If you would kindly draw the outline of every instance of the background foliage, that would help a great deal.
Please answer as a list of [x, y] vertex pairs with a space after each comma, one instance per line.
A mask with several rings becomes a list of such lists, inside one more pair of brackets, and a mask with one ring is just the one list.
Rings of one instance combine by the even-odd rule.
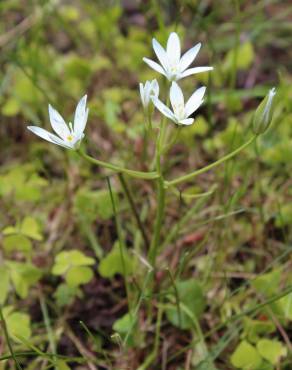
[[[291, 323], [292, 319], [291, 230], [292, 217], [291, 188], [292, 139], [291, 28], [292, 8], [288, 1], [262, 0], [252, 1], [228, 0], [221, 2], [209, 0], [144, 1], [34, 0], [5, 0], [0, 2], [0, 111], [0, 207], [0, 302], [13, 349], [23, 369], [179, 369], [225, 369], [266, 370], [291, 369]], [[171, 178], [202, 166], [233, 150], [249, 138], [252, 113], [270, 87], [277, 86], [277, 104], [273, 126], [257, 142], [231, 161], [175, 190], [169, 197], [153, 295], [146, 286], [153, 276], [145, 257], [146, 247], [117, 176], [83, 162], [76, 154], [39, 140], [26, 130], [28, 122], [49, 128], [47, 105], [52, 104], [69, 120], [78, 99], [86, 92], [89, 96], [90, 118], [86, 131], [85, 146], [92, 155], [100, 159], [142, 170], [150, 168], [155, 148], [150, 142], [146, 155], [143, 151], [144, 117], [138, 93], [138, 82], [157, 77], [142, 61], [142, 56], [152, 56], [151, 37], [156, 37], [163, 45], [172, 30], [178, 31], [186, 49], [198, 42], [204, 43], [197, 65], [214, 65], [213, 73], [198, 75], [181, 83], [190, 94], [196, 85], [208, 84], [208, 96], [193, 126], [183, 128], [178, 141], [165, 162], [167, 175]], [[151, 237], [156, 206], [154, 185], [150, 182], [131, 180], [127, 183], [133, 195], [148, 238]], [[3, 326], [0, 333], [0, 369], [15, 369], [15, 362], [10, 357]], [[106, 176], [110, 176], [116, 213], [113, 209]], [[118, 244], [119, 235], [123, 241], [123, 259]]]

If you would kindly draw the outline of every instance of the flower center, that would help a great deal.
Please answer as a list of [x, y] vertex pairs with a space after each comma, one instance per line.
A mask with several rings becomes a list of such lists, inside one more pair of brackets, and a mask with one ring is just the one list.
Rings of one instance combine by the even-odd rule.
[[73, 135], [68, 135], [66, 139], [68, 140], [66, 141], [72, 142], [74, 138], [73, 139]]
[[176, 105], [175, 105], [174, 109], [176, 116], [180, 119], [184, 119], [185, 114], [184, 105], [185, 104], [178, 104]]

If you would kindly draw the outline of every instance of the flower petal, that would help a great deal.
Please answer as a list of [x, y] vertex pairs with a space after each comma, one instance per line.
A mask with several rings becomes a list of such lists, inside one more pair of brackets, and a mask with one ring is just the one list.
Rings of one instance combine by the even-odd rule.
[[49, 132], [49, 136], [50, 136], [53, 143], [57, 145], [61, 146], [67, 149], [74, 149], [74, 145], [75, 143], [70, 144], [67, 142], [66, 142], [55, 135], [50, 133]]
[[62, 140], [57, 136], [42, 128], [37, 126], [28, 126], [27, 128], [32, 132], [43, 139], [52, 143], [55, 144], [59, 145], [68, 149], [73, 149]]
[[160, 91], [159, 85], [156, 79], [155, 79], [151, 81], [150, 98], [156, 97], [156, 99], [159, 95], [159, 89]]
[[180, 58], [181, 54], [181, 50], [179, 37], [178, 37], [177, 33], [173, 32], [172, 32], [169, 37], [167, 43], [167, 57], [175, 63], [179, 63]]
[[153, 48], [157, 57], [159, 60], [162, 66], [165, 70], [167, 70], [169, 66], [168, 57], [166, 52], [162, 46], [160, 44], [154, 37], [152, 41]]
[[35, 134], [43, 139], [48, 141], [52, 143], [56, 143], [52, 140], [51, 136], [55, 136], [48, 131], [40, 127], [36, 126], [29, 126], [26, 128]]
[[192, 113], [198, 109], [201, 104], [202, 104], [204, 95], [206, 90], [206, 87], [204, 86], [195, 91], [191, 96], [187, 102], [185, 106], [185, 109], [186, 117], [189, 117]]
[[152, 60], [145, 57], [144, 56], [143, 61], [146, 63], [153, 69], [158, 72], [164, 75], [165, 77], [166, 75], [166, 74], [162, 67], [157, 63], [153, 61]]
[[170, 90], [170, 100], [174, 113], [176, 113], [177, 108], [180, 107], [184, 107], [184, 97], [181, 89], [177, 83], [173, 81]]
[[61, 115], [50, 105], [49, 106], [49, 114], [51, 125], [54, 131], [63, 139], [68, 136], [70, 135], [70, 131], [67, 125]]
[[176, 122], [175, 116], [174, 115], [168, 107], [157, 98], [153, 98], [152, 100], [157, 109], [164, 115], [168, 118]]
[[143, 107], [145, 107], [144, 92], [144, 87], [142, 83], [139, 83], [139, 88], [141, 100]]
[[213, 67], [196, 67], [194, 68], [188, 69], [184, 71], [184, 72], [180, 74], [180, 78], [182, 78], [186, 77], [190, 75], [204, 72], [208, 71], [213, 70]]
[[186, 118], [188, 119], [181, 120], [180, 119], [179, 124], [186, 125], [191, 125], [194, 121], [194, 119], [192, 118]]
[[84, 95], [80, 100], [77, 106], [75, 111], [74, 122], [74, 132], [78, 137], [84, 131], [86, 124], [89, 110], [87, 109], [86, 108], [87, 95]]
[[193, 47], [184, 54], [181, 59], [179, 63], [179, 68], [182, 73], [186, 68], [188, 68], [191, 63], [193, 62], [197, 55], [201, 47], [201, 43], [199, 43]]

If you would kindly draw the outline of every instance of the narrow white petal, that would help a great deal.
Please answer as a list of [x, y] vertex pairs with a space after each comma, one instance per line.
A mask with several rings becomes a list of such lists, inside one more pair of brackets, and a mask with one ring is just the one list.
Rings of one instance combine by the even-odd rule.
[[139, 83], [139, 87], [141, 100], [143, 107], [145, 107], [144, 92], [144, 88], [142, 83]]
[[67, 142], [66, 142], [55, 135], [53, 134], [49, 134], [50, 137], [53, 143], [63, 147], [67, 149], [74, 149], [74, 147], [73, 143], [71, 144], [70, 144]]
[[61, 115], [50, 105], [49, 106], [49, 114], [51, 125], [54, 131], [62, 138], [64, 138], [70, 135], [70, 131], [67, 125]]
[[157, 109], [164, 115], [170, 119], [176, 122], [176, 119], [173, 113], [168, 107], [157, 98], [153, 98], [152, 100]]
[[187, 102], [185, 106], [185, 109], [186, 117], [189, 117], [192, 113], [198, 109], [201, 104], [202, 104], [204, 95], [206, 90], [206, 87], [204, 86], [195, 91], [191, 96]]
[[159, 85], [156, 79], [155, 79], [153, 80], [152, 80], [151, 84], [152, 96], [154, 97], [158, 97], [159, 95], [159, 89], [160, 91]]
[[165, 77], [166, 75], [166, 74], [162, 67], [157, 63], [153, 61], [152, 60], [145, 57], [144, 56], [143, 61], [146, 63], [153, 69], [158, 72], [164, 75]]
[[139, 87], [141, 100], [143, 107], [145, 107], [144, 92], [144, 87], [141, 81], [139, 84]]
[[157, 40], [153, 38], [152, 42], [153, 48], [157, 57], [159, 60], [162, 66], [165, 70], [167, 70], [169, 66], [168, 57], [166, 52], [164, 49]]
[[179, 124], [186, 125], [191, 125], [194, 121], [194, 119], [192, 118], [186, 118], [188, 119], [181, 120], [180, 119]]
[[86, 107], [87, 95], [84, 95], [80, 100], [77, 106], [75, 111], [74, 122], [74, 132], [76, 135], [80, 135], [84, 130], [86, 125], [88, 114], [88, 109], [86, 109]]
[[184, 97], [181, 89], [176, 82], [172, 82], [172, 84], [170, 90], [170, 101], [175, 114], [177, 109], [178, 108], [182, 109], [180, 108], [184, 107]]
[[193, 67], [195, 68], [191, 68], [186, 70], [182, 73], [181, 72], [180, 78], [183, 78], [188, 76], [191, 75], [208, 71], [213, 70], [213, 67]]
[[196, 57], [201, 47], [201, 43], [199, 43], [193, 47], [184, 54], [181, 59], [179, 64], [179, 68], [182, 73], [186, 68], [188, 68], [189, 67]]
[[145, 98], [145, 102], [146, 106], [148, 106], [150, 101], [150, 97], [151, 91], [152, 86], [150, 81], [147, 81], [145, 85], [145, 91], [144, 89]]
[[180, 41], [178, 36], [177, 33], [173, 32], [172, 32], [169, 37], [167, 43], [167, 54], [168, 58], [174, 62], [174, 63], [178, 63], [180, 59], [181, 53]]
[[[51, 135], [55, 136], [48, 131], [40, 127], [36, 126], [29, 126], [26, 128], [35, 134], [43, 139], [44, 139], [52, 143], [56, 143], [52, 140]], [[57, 136], [56, 137], [57, 139]]]

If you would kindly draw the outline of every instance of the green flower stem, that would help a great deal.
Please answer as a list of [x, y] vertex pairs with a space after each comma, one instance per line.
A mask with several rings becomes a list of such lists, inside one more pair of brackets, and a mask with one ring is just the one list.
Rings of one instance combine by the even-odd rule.
[[154, 228], [154, 232], [150, 247], [149, 254], [149, 260], [154, 269], [155, 267], [155, 263], [160, 241], [160, 236], [163, 219], [164, 215], [165, 201], [165, 184], [161, 168], [161, 155], [163, 144], [164, 137], [166, 129], [166, 121], [167, 120], [163, 119], [160, 132], [157, 140], [156, 147], [156, 156], [155, 154], [156, 162], [156, 170], [159, 175], [157, 182], [157, 210], [155, 223]]
[[79, 149], [77, 152], [82, 158], [95, 165], [103, 167], [111, 170], [118, 173], [123, 173], [135, 178], [138, 178], [148, 180], [157, 179], [160, 175], [156, 172], [145, 172], [132, 170], [128, 169], [115, 165], [102, 161], [93, 158], [85, 153], [81, 150]]
[[43, 296], [41, 289], [39, 289], [39, 297], [41, 309], [44, 320], [45, 325], [51, 349], [53, 356], [52, 361], [53, 359], [54, 368], [57, 370], [57, 365], [56, 360], [57, 360], [56, 356], [57, 352], [56, 349], [56, 345], [53, 331], [51, 325], [51, 323], [46, 302]]
[[230, 159], [236, 155], [250, 145], [258, 136], [259, 135], [254, 135], [245, 143], [238, 148], [233, 151], [220, 159], [207, 166], [188, 174], [182, 176], [170, 181], [165, 181], [164, 183], [166, 188], [170, 187], [189, 180], [201, 174], [206, 172], [219, 165]]
[[158, 353], [160, 340], [160, 335], [162, 320], [163, 311], [163, 307], [164, 306], [160, 305], [158, 307], [158, 311], [156, 324], [155, 335], [154, 343], [154, 347], [152, 351], [146, 358], [143, 364], [139, 366], [140, 367], [136, 370], [145, 370], [149, 369], [150, 365], [157, 360]]
[[124, 176], [122, 173], [119, 173], [119, 179], [125, 194], [127, 198], [133, 214], [137, 224], [140, 230], [146, 248], [150, 247], [149, 246], [149, 242], [147, 234], [137, 208], [132, 194]]
[[4, 334], [8, 347], [10, 353], [15, 363], [16, 369], [18, 370], [22, 370], [22, 369], [13, 350], [8, 331], [5, 319], [3, 314], [1, 304], [0, 306], [0, 323], [3, 329]]
[[125, 281], [125, 286], [128, 305], [130, 314], [131, 314], [131, 307], [130, 290], [127, 278], [127, 272], [124, 253], [125, 247], [123, 237], [121, 224], [118, 215], [116, 204], [111, 185], [111, 182], [109, 177], [106, 178], [110, 195], [114, 217], [116, 229], [118, 237], [118, 240], [122, 265], [124, 281]]

